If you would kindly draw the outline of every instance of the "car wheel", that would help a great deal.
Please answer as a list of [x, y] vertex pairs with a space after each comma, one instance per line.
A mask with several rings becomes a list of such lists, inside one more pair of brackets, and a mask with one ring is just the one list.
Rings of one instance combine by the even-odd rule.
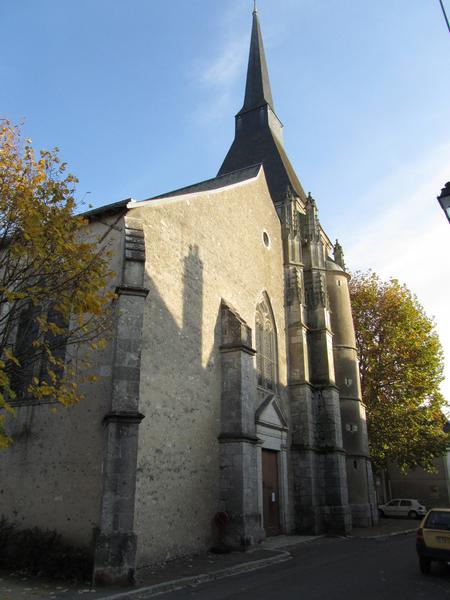
[[418, 513], [416, 511], [412, 510], [410, 512], [409, 510], [408, 517], [412, 519], [417, 519], [418, 517]]
[[379, 509], [379, 517], [382, 518], [386, 515], [385, 514], [383, 510]]
[[421, 557], [419, 559], [419, 563], [420, 571], [424, 574], [429, 574], [431, 569], [431, 563], [430, 559]]

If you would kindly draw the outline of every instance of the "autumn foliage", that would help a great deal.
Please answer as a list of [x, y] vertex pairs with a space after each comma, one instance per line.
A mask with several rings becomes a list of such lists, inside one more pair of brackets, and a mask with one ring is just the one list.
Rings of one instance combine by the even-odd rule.
[[352, 305], [360, 367], [363, 400], [366, 405], [370, 450], [375, 466], [382, 469], [389, 463], [396, 463], [403, 470], [419, 466], [428, 470], [432, 469], [433, 458], [443, 455], [450, 444], [449, 434], [444, 432], [446, 403], [439, 389], [443, 376], [443, 353], [433, 322], [426, 314], [415, 296], [395, 279], [383, 283], [375, 273], [356, 273], [350, 283]]
[[5, 447], [11, 442], [3, 429], [6, 413], [14, 414], [14, 404], [23, 401], [54, 401], [66, 406], [76, 403], [82, 398], [79, 384], [91, 377], [80, 366], [80, 360], [87, 361], [90, 352], [103, 344], [113, 293], [105, 291], [111, 274], [108, 267], [107, 247], [96, 240], [87, 238], [86, 219], [74, 215], [75, 207], [74, 192], [76, 179], [66, 172], [66, 164], [60, 161], [57, 150], [40, 152], [37, 158], [28, 140], [22, 141], [19, 128], [4, 121], [0, 123], [0, 447]]

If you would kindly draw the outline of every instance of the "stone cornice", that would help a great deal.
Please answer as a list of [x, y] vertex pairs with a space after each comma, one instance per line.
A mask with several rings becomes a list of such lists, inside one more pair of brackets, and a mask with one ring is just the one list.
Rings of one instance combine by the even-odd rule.
[[139, 297], [147, 297], [149, 290], [148, 288], [129, 286], [117, 286], [114, 292], [118, 295], [125, 295]]
[[247, 345], [243, 344], [224, 344], [226, 345], [221, 345], [219, 348], [220, 352], [224, 353], [231, 352], [241, 351], [246, 353], [252, 356], [256, 355], [256, 350]]
[[335, 453], [340, 454], [345, 456], [348, 454], [343, 447], [335, 446], [317, 446], [304, 444], [292, 443], [291, 448], [292, 451], [302, 452], [307, 451], [313, 452], [317, 454], [331, 454]]
[[253, 434], [243, 432], [239, 433], [222, 432], [218, 437], [219, 443], [238, 443], [242, 442], [246, 443], [257, 444], [260, 440]]
[[292, 381], [287, 384], [289, 388], [297, 388], [306, 386], [312, 391], [321, 391], [329, 389], [334, 390], [340, 392], [339, 388], [335, 385], [331, 384], [315, 384], [311, 382], [303, 381]]
[[106, 425], [110, 423], [138, 424], [145, 418], [145, 415], [136, 411], [111, 411], [105, 415], [102, 422]]

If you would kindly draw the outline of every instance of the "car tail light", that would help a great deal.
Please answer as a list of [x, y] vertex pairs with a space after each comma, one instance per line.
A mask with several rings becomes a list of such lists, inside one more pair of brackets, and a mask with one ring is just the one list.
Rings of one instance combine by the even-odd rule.
[[423, 529], [421, 528], [419, 528], [417, 532], [417, 535], [416, 540], [422, 542], [424, 540], [423, 533]]

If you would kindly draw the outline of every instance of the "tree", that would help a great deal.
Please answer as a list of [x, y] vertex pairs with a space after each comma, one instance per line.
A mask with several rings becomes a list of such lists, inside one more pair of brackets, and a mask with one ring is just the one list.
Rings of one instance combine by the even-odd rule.
[[66, 406], [76, 403], [82, 398], [80, 383], [96, 378], [83, 370], [91, 352], [104, 343], [104, 336], [110, 316], [112, 293], [106, 290], [111, 275], [106, 246], [89, 237], [85, 219], [74, 214], [75, 207], [74, 192], [77, 179], [66, 172], [66, 164], [60, 161], [57, 147], [52, 151], [41, 151], [37, 159], [29, 140], [21, 140], [20, 129], [6, 121], [0, 121], [0, 447], [7, 447], [12, 442], [5, 433], [4, 424], [6, 413], [14, 414], [13, 404], [25, 399], [52, 400]]
[[354, 274], [350, 283], [350, 289], [359, 360], [363, 400], [366, 404], [369, 441], [372, 458], [376, 467], [383, 469], [390, 463], [397, 463], [403, 471], [420, 466], [428, 470], [433, 470], [433, 459], [444, 454], [450, 443], [449, 434], [443, 431], [447, 420], [443, 411], [447, 405], [439, 389], [439, 385], [443, 378], [443, 354], [433, 320], [429, 319], [415, 296], [394, 278], [384, 283], [374, 272]]

